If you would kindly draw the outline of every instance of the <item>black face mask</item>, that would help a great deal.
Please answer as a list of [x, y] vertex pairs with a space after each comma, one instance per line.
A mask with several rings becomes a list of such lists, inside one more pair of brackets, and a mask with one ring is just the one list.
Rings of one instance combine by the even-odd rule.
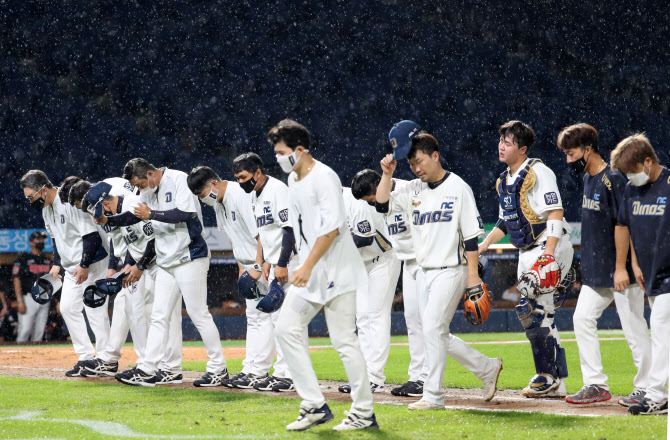
[[583, 157], [569, 164], [573, 171], [579, 175], [580, 174], [584, 173], [585, 171], [586, 162]]
[[250, 179], [245, 182], [240, 182], [239, 184], [242, 189], [247, 193], [251, 193], [254, 189], [255, 186], [257, 182], [257, 180], [253, 178], [253, 175]]
[[45, 202], [44, 198], [40, 197], [40, 198], [31, 202], [30, 201], [30, 206], [34, 208], [35, 210], [40, 211], [42, 210], [45, 204]]
[[36, 249], [40, 251], [44, 250], [45, 246], [45, 243], [43, 242], [37, 242], [35, 245]]

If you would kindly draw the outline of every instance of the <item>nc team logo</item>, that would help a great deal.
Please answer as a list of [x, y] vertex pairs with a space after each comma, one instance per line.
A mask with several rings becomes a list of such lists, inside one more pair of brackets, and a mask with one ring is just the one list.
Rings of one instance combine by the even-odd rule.
[[667, 197], [658, 197], [656, 203], [652, 204], [642, 204], [638, 201], [633, 202], [632, 209], [633, 207], [633, 215], [638, 216], [663, 216], [665, 213], [665, 209], [667, 202]]

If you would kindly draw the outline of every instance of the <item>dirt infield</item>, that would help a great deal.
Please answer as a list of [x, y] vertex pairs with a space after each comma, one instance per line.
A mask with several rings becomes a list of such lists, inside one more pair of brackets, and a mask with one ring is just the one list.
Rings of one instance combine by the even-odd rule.
[[[519, 390], [499, 390], [492, 402], [483, 402], [481, 398], [481, 390], [447, 388], [446, 408], [451, 409], [473, 409], [491, 411], [510, 411], [539, 412], [551, 414], [590, 416], [624, 416], [628, 413], [625, 408], [617, 404], [618, 396], [607, 402], [587, 405], [569, 405], [562, 399], [529, 399], [522, 396]], [[63, 373], [76, 363], [77, 357], [70, 346], [49, 347], [39, 346], [0, 346], [0, 376], [9, 376], [29, 378], [42, 378], [64, 380], [117, 383], [114, 378], [67, 378]], [[397, 397], [390, 394], [391, 385], [387, 385], [386, 392], [374, 394], [375, 402], [379, 404], [405, 405], [418, 399]], [[320, 381], [325, 397], [329, 400], [349, 401], [349, 396], [338, 392], [337, 387], [342, 383], [331, 381]], [[183, 347], [183, 361], [202, 361], [208, 358], [204, 347]], [[123, 347], [123, 355], [119, 364], [120, 369], [125, 369], [136, 362], [137, 356], [131, 347]], [[202, 375], [198, 372], [184, 372], [184, 384], [171, 386], [181, 388], [193, 388], [192, 382]], [[245, 352], [243, 346], [233, 348], [224, 348], [224, 356], [229, 359], [244, 357]], [[215, 392], [257, 392], [217, 387], [197, 390]], [[282, 394], [274, 394], [297, 398], [295, 393]]]

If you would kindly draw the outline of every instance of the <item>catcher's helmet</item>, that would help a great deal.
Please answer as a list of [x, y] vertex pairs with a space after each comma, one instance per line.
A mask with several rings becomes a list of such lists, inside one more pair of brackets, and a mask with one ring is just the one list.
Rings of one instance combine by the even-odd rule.
[[283, 303], [285, 297], [285, 293], [283, 288], [279, 284], [277, 280], [273, 280], [270, 284], [269, 290], [266, 296], [262, 299], [261, 299], [257, 305], [257, 309], [263, 312], [268, 313], [272, 313], [280, 309]]
[[62, 280], [59, 278], [54, 279], [51, 274], [47, 274], [37, 279], [30, 291], [33, 300], [39, 304], [46, 304], [50, 302], [53, 296], [59, 292], [62, 287]]
[[92, 308], [97, 308], [105, 304], [108, 295], [104, 292], [99, 290], [96, 285], [89, 285], [85, 290], [83, 296], [83, 301], [86, 306]]

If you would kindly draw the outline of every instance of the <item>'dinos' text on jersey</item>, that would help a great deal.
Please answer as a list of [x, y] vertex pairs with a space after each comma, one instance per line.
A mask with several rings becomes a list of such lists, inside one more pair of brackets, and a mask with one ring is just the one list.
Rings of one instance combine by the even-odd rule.
[[426, 212], [422, 213], [417, 210], [413, 211], [413, 225], [418, 226], [430, 223], [445, 222], [450, 222], [453, 217], [453, 206], [454, 202], [443, 202], [441, 206], [440, 210]]
[[632, 214], [636, 216], [647, 216], [651, 215], [658, 216], [662, 216], [665, 214], [665, 210], [667, 202], [667, 197], [657, 197], [656, 203], [648, 204], [643, 204], [638, 201], [633, 202], [632, 207]]
[[260, 228], [264, 226], [269, 225], [274, 223], [274, 219], [271, 212], [271, 208], [269, 206], [265, 206], [264, 208], [263, 206], [263, 215], [256, 217], [256, 224], [257, 228]]
[[394, 216], [394, 223], [388, 225], [388, 229], [389, 235], [394, 235], [402, 233], [407, 231], [407, 227], [403, 219], [403, 215], [399, 214]]
[[588, 198], [584, 194], [583, 199], [582, 208], [591, 210], [596, 211], [600, 211], [600, 202], [599, 198], [600, 194], [596, 193], [595, 195], [594, 193], [593, 199]]

